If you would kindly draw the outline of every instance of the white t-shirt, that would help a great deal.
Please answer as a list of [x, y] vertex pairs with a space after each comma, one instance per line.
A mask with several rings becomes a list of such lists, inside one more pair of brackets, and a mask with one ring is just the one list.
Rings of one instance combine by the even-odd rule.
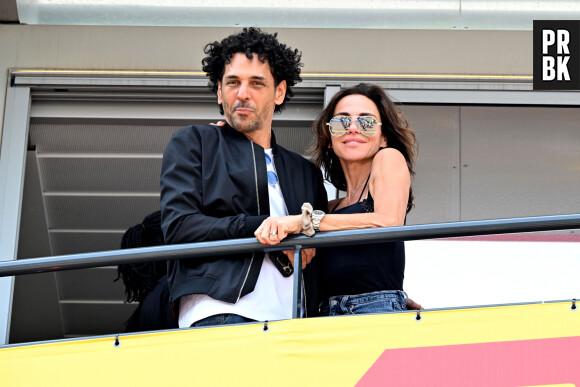
[[[233, 304], [217, 300], [203, 294], [197, 294], [182, 296], [179, 301], [179, 327], [189, 327], [195, 322], [213, 315], [228, 313], [240, 315], [258, 321], [288, 319], [292, 317], [293, 290], [293, 276], [286, 277], [282, 276], [266, 252], [256, 285], [253, 291], [241, 298]], [[288, 214], [279, 183], [274, 184], [268, 184], [269, 196], [270, 216], [284, 216]], [[269, 155], [272, 162], [267, 166], [267, 170], [276, 173], [271, 148], [264, 151]]]

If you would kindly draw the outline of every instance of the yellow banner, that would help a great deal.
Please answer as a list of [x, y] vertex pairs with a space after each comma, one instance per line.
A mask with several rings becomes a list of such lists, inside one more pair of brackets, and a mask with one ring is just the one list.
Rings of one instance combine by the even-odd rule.
[[5, 386], [175, 385], [218, 386], [240, 385], [257, 386], [371, 386], [380, 385], [501, 386], [580, 385], [580, 311], [570, 309], [570, 302], [438, 311], [423, 311], [418, 321], [416, 313], [330, 317], [269, 322], [265, 331], [263, 323], [209, 328], [188, 329], [144, 334], [120, 335], [116, 346], [114, 336], [0, 348], [0, 385]]

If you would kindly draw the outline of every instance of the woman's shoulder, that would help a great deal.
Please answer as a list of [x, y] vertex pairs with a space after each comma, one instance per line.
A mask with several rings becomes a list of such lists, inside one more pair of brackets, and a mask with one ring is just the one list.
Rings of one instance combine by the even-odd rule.
[[373, 169], [378, 168], [385, 167], [399, 167], [397, 166], [408, 168], [404, 155], [398, 150], [394, 148], [383, 148], [376, 154], [373, 160]]
[[383, 148], [379, 150], [375, 156], [375, 161], [378, 157], [379, 161], [381, 159], [391, 159], [395, 160], [400, 159], [404, 160], [405, 159], [403, 154], [397, 149], [393, 148]]

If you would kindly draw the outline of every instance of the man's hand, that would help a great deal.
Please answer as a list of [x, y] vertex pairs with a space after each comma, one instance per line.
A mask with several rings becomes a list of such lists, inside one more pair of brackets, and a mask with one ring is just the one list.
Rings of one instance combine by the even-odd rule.
[[301, 231], [300, 220], [300, 215], [291, 215], [293, 216], [275, 217], [270, 217], [263, 221], [263, 222], [254, 233], [259, 242], [265, 245], [274, 245], [279, 243], [290, 234]]
[[[305, 269], [307, 265], [311, 262], [314, 257], [316, 253], [316, 249], [314, 248], [305, 248], [307, 249], [302, 249], [302, 269]], [[293, 265], [294, 262], [294, 258], [295, 250], [283, 250], [283, 251], [288, 257], [292, 265]]]

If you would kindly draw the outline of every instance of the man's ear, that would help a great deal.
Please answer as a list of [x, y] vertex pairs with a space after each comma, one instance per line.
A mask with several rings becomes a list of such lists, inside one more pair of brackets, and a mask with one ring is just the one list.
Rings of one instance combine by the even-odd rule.
[[276, 86], [275, 97], [275, 104], [278, 105], [282, 104], [285, 98], [285, 96], [287, 88], [287, 84], [285, 80], [283, 80]]
[[217, 101], [220, 106], [222, 104], [221, 91], [221, 82], [219, 81], [216, 83], [218, 84], [217, 97]]

